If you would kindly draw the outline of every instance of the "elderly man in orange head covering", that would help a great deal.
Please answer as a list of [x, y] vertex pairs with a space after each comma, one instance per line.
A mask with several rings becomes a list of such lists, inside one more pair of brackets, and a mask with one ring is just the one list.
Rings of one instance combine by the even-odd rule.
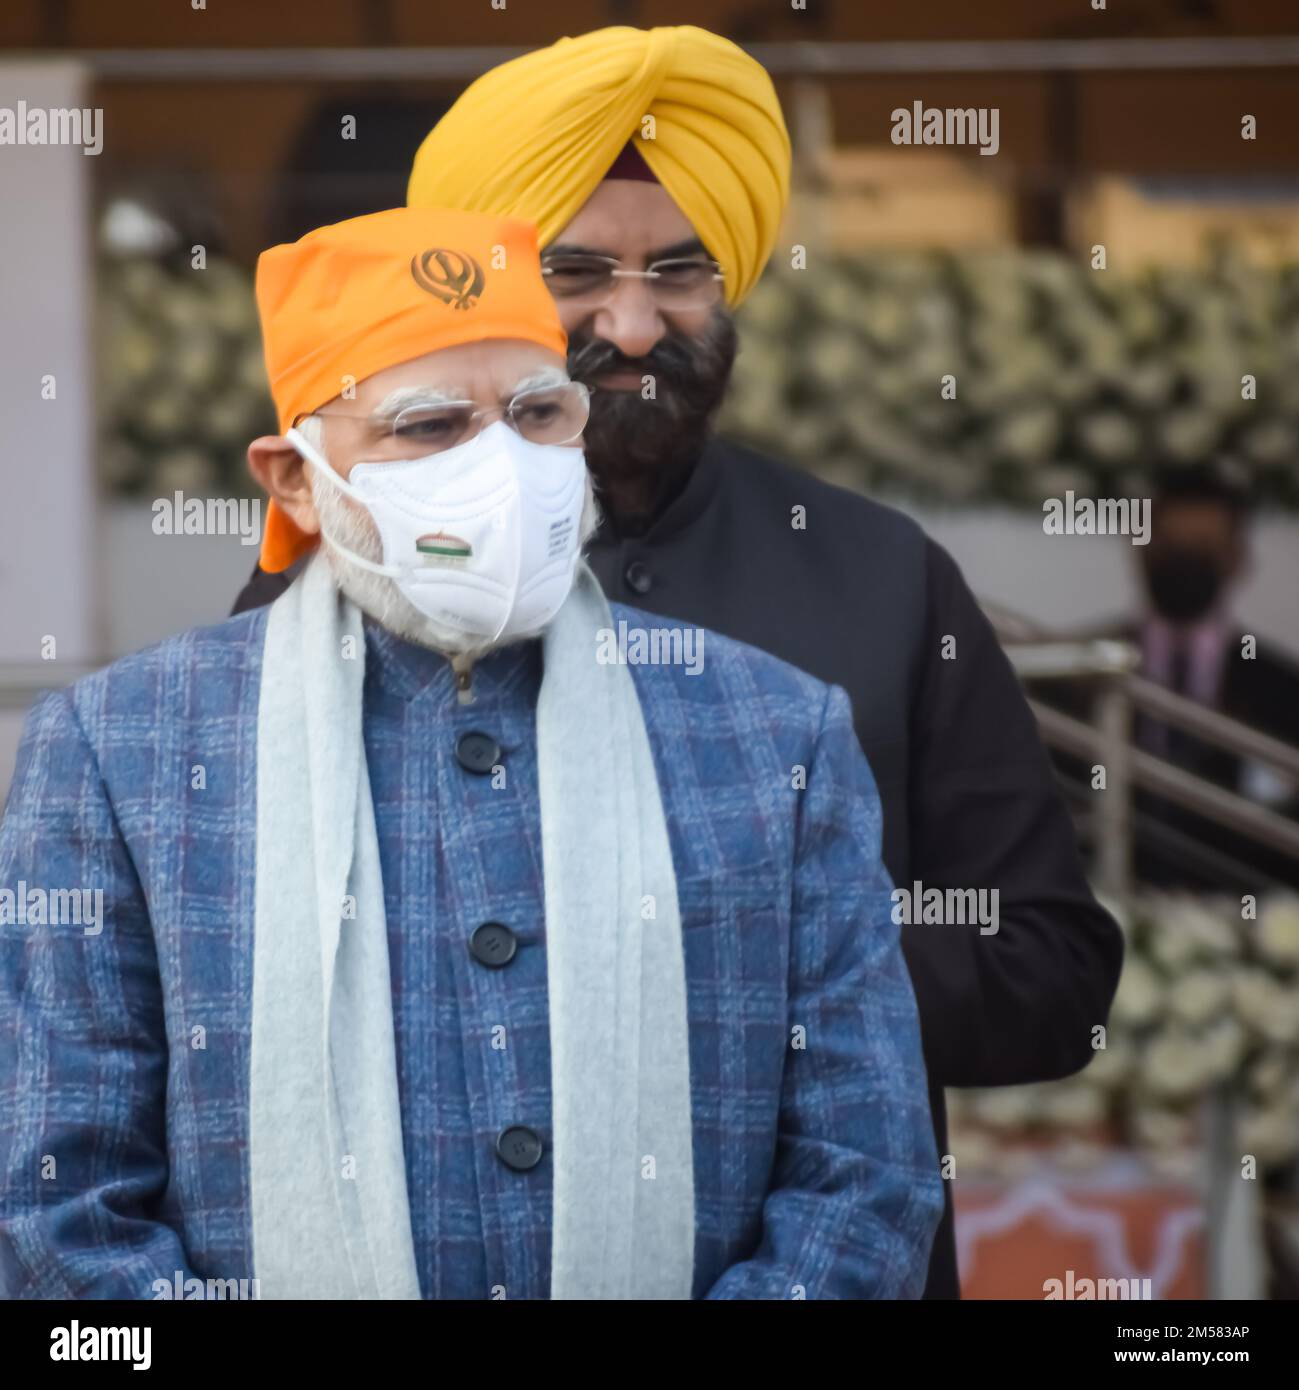
[[281, 434], [253, 442], [249, 458], [273, 499], [268, 539], [304, 565], [274, 605], [162, 643], [40, 702], [31, 713], [0, 838], [0, 884], [98, 885], [103, 907], [95, 934], [17, 926], [0, 911], [0, 1015], [15, 1032], [0, 1057], [0, 1291], [10, 1296], [195, 1297], [217, 1280], [263, 1298], [645, 1299], [906, 1297], [919, 1293], [942, 1200], [916, 1013], [880, 856], [880, 805], [843, 694], [750, 647], [608, 603], [581, 557], [594, 517], [581, 445], [587, 390], [567, 377], [564, 334], [529, 224], [483, 213], [404, 208], [329, 226], [262, 256], [256, 289]]
[[342, 588], [402, 637], [435, 643], [457, 661], [467, 688], [472, 657], [499, 643], [541, 631], [567, 594], [580, 545], [595, 527], [594, 500], [579, 445], [588, 412], [588, 389], [569, 380], [564, 361], [565, 335], [538, 271], [535, 231], [529, 224], [475, 214], [398, 210], [331, 226], [261, 256], [257, 285], [270, 381], [280, 418], [281, 437], [254, 441], [249, 456], [253, 472], [271, 495], [263, 544], [291, 561], [324, 538]]

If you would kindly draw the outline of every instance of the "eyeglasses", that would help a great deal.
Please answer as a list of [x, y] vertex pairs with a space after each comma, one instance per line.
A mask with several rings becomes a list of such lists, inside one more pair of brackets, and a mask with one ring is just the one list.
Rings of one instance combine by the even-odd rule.
[[578, 307], [601, 307], [608, 302], [621, 279], [644, 279], [661, 308], [669, 311], [711, 306], [720, 298], [723, 274], [717, 261], [698, 257], [674, 258], [655, 261], [644, 271], [623, 269], [617, 259], [598, 255], [558, 254], [543, 261], [542, 271], [555, 299], [562, 304]]
[[[448, 450], [477, 436], [488, 417], [499, 416], [524, 439], [539, 445], [566, 445], [580, 437], [588, 420], [590, 388], [576, 381], [522, 391], [504, 407], [478, 407], [472, 400], [408, 406], [390, 420], [324, 410], [308, 413], [324, 419], [345, 419], [369, 429], [364, 445], [368, 456], [384, 461], [413, 459]], [[306, 415], [294, 420], [295, 428]]]

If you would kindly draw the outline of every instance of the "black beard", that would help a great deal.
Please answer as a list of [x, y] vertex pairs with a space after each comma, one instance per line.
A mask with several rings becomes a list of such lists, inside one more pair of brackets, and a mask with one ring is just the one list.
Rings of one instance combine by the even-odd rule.
[[[615, 521], [652, 516], [680, 487], [696, 463], [728, 384], [737, 351], [737, 337], [731, 314], [719, 306], [702, 335], [694, 336], [671, 330], [643, 358], [627, 358], [608, 341], [577, 333], [570, 339], [568, 362], [571, 377], [592, 386], [590, 417], [584, 434], [586, 458], [605, 510]], [[607, 373], [624, 371], [655, 380], [655, 399], [644, 399], [638, 390], [601, 390], [596, 380]]]

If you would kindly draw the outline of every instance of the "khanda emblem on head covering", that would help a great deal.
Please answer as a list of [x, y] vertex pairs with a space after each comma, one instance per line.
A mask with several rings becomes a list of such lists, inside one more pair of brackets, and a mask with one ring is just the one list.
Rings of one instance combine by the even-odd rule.
[[472, 308], [483, 290], [485, 279], [483, 268], [475, 258], [466, 253], [439, 248], [434, 248], [412, 257], [411, 266], [412, 277], [421, 288], [443, 302], [458, 310]]

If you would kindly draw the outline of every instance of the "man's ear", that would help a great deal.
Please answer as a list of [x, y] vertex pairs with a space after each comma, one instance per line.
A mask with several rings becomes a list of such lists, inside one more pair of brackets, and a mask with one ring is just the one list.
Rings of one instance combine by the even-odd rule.
[[306, 468], [298, 452], [282, 436], [261, 436], [249, 445], [247, 457], [251, 475], [295, 524], [307, 535], [319, 533], [319, 523], [312, 497]]

